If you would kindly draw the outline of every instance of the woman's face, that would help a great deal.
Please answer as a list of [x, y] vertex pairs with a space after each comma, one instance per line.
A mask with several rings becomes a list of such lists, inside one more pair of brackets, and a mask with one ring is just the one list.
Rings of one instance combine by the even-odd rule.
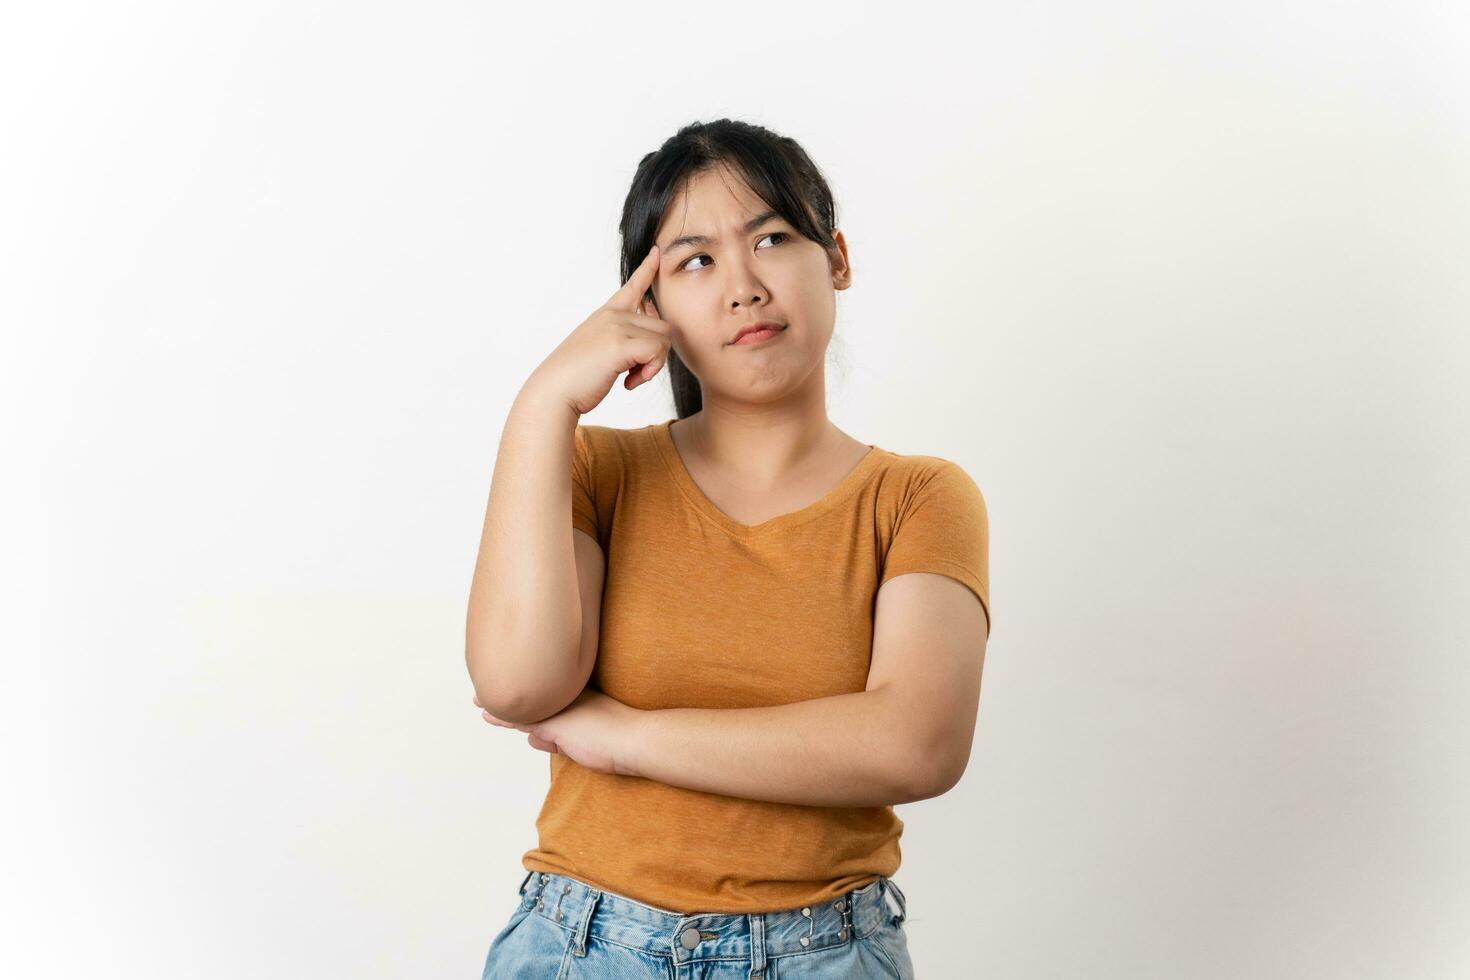
[[[654, 236], [660, 250], [659, 270], [652, 286], [657, 315], [672, 325], [674, 351], [698, 378], [707, 398], [723, 394], [735, 400], [770, 400], [790, 392], [823, 363], [835, 320], [835, 289], [848, 289], [851, 277], [843, 235], [836, 231], [837, 250], [832, 255], [821, 245], [803, 237], [785, 220], [776, 215], [748, 228], [749, 222], [771, 210], [733, 171], [723, 168], [691, 176], [682, 193], [676, 195]], [[760, 319], [786, 324], [778, 334], [758, 344], [732, 344], [741, 326]], [[690, 243], [677, 241], [687, 236], [704, 236], [707, 240]]]

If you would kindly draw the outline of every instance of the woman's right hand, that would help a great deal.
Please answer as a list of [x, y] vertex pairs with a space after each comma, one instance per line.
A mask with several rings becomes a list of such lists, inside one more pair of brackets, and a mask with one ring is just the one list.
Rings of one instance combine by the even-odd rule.
[[644, 297], [657, 275], [661, 255], [655, 245], [627, 282], [564, 339], [533, 372], [526, 384], [544, 394], [562, 399], [580, 415], [588, 413], [606, 397], [618, 375], [625, 371], [624, 388], [631, 390], [655, 377], [666, 361], [672, 334], [670, 323], [644, 313]]

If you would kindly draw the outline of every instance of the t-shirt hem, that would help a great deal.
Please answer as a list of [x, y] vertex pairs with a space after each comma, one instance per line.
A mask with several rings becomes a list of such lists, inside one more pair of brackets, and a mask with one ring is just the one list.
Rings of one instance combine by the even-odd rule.
[[945, 575], [955, 579], [969, 588], [979, 599], [985, 616], [988, 635], [991, 623], [989, 602], [984, 583], [967, 566], [939, 558], [929, 558], [924, 560], [905, 563], [885, 567], [879, 586], [897, 575], [915, 572], [932, 572]]

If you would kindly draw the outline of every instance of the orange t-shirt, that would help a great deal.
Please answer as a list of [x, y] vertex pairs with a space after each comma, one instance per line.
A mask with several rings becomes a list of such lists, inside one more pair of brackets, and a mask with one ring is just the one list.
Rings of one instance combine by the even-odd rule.
[[[732, 708], [776, 705], [866, 690], [877, 588], [896, 574], [923, 571], [947, 575], [972, 589], [988, 612], [988, 513], [977, 485], [960, 465], [935, 456], [898, 454], [875, 446], [835, 488], [808, 507], [747, 527], [726, 516], [701, 492], [677, 453], [668, 421], [634, 429], [579, 424], [574, 439], [572, 526], [598, 539], [606, 558], [599, 650], [590, 685], [640, 710], [679, 707]], [[523, 856], [524, 869], [558, 873], [672, 912], [764, 913], [818, 903], [897, 871], [903, 825], [891, 806], [847, 807], [783, 804], [702, 792], [638, 777], [599, 773], [553, 753], [549, 789], [537, 819], [538, 845]], [[848, 733], [829, 733], [838, 748]]]

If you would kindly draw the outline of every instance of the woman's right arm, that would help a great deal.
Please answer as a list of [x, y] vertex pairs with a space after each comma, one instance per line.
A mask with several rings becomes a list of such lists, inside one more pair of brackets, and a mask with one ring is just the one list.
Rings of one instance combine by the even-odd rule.
[[627, 371], [623, 386], [630, 390], [656, 376], [666, 359], [672, 331], [666, 322], [643, 314], [643, 300], [658, 271], [658, 256], [655, 248], [611, 299], [572, 332], [533, 373], [516, 397], [503, 428], [470, 593], [466, 630], [466, 661], [478, 701], [494, 716], [524, 725], [545, 719], [571, 703], [584, 688], [596, 655], [584, 638], [583, 602], [601, 594], [601, 563], [593, 570], [590, 549], [597, 543], [579, 542], [571, 526], [574, 440], [579, 419], [603, 400], [619, 374]]
[[587, 680], [577, 670], [581, 647], [581, 604], [573, 539], [569, 526], [573, 440], [579, 417], [564, 400], [522, 389], [507, 417], [498, 451], [469, 600], [465, 653], [472, 682], [482, 704], [495, 716], [522, 723], [538, 721], [571, 702]]

